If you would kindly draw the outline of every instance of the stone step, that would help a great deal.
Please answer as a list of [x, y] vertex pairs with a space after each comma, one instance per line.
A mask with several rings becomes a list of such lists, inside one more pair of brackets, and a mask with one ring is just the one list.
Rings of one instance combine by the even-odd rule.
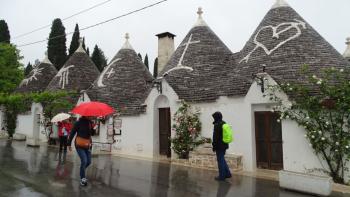
[[[194, 167], [210, 169], [214, 169], [217, 170], [217, 163], [216, 154], [212, 151], [211, 144], [210, 146], [206, 145], [204, 145], [199, 147], [194, 151], [190, 152], [189, 157], [189, 159], [171, 159], [171, 162], [175, 164], [179, 164]], [[229, 167], [232, 171], [241, 171], [243, 168], [242, 158], [243, 156], [242, 155], [232, 154], [225, 154], [225, 159]]]

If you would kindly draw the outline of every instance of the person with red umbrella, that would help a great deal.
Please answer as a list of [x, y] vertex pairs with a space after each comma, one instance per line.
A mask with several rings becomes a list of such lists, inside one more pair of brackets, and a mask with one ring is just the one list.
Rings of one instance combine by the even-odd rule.
[[75, 146], [81, 162], [80, 169], [80, 184], [83, 186], [87, 186], [87, 180], [85, 174], [86, 169], [91, 163], [91, 155], [92, 141], [91, 137], [94, 133], [93, 134], [92, 122], [88, 117], [84, 116], [82, 116], [74, 125], [71, 131], [68, 142], [68, 147], [70, 151], [72, 150], [71, 145], [72, 141], [76, 134], [75, 142]]
[[80, 170], [80, 179], [81, 177], [80, 184], [83, 186], [87, 186], [87, 180], [85, 174], [86, 169], [91, 163], [91, 155], [92, 141], [91, 137], [94, 133], [93, 124], [89, 117], [105, 116], [111, 114], [115, 110], [106, 104], [98, 102], [87, 102], [79, 105], [74, 108], [71, 112], [82, 116], [74, 125], [73, 129], [72, 129], [70, 134], [68, 144], [70, 152], [71, 150], [71, 144], [74, 137], [76, 134], [75, 143], [76, 150], [79, 156], [81, 161]]

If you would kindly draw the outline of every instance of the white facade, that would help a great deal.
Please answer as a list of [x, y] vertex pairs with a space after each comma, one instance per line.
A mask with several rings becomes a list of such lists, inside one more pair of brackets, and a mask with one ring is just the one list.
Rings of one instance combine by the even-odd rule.
[[[213, 122], [212, 114], [217, 111], [222, 112], [223, 118], [227, 123], [231, 124], [234, 132], [234, 142], [231, 143], [227, 153], [243, 155], [243, 169], [249, 171], [253, 171], [257, 169], [256, 160], [255, 125], [254, 112], [259, 111], [271, 111], [274, 105], [262, 94], [260, 86], [254, 81], [245, 97], [221, 97], [214, 102], [206, 103], [192, 103], [192, 106], [200, 110], [200, 118], [202, 125], [202, 129], [201, 136], [212, 138]], [[164, 79], [162, 82], [162, 94], [160, 94], [156, 88], [153, 88], [144, 103], [147, 107], [146, 112], [136, 116], [123, 116], [119, 117], [122, 121], [122, 134], [113, 137], [116, 141], [112, 146], [112, 153], [149, 158], [155, 158], [159, 156], [159, 124], [158, 109], [169, 107], [172, 118], [181, 103], [176, 93]], [[283, 169], [296, 172], [305, 172], [317, 168], [323, 168], [327, 165], [313, 153], [313, 151], [304, 135], [305, 131], [294, 122], [290, 120], [283, 120], [282, 125], [283, 155]], [[28, 140], [41, 141], [47, 141], [46, 135], [41, 131], [45, 130], [41, 126], [37, 124], [39, 117], [42, 117], [42, 105], [34, 103], [31, 108], [31, 112], [27, 114], [18, 115], [18, 122], [16, 133], [26, 134]], [[108, 118], [105, 124], [100, 124], [100, 132], [99, 136], [92, 137], [94, 142], [98, 142], [107, 143], [107, 125], [112, 124], [112, 118]], [[88, 95], [84, 94], [84, 100], [81, 98], [78, 103], [89, 101]], [[268, 76], [265, 77], [269, 79], [269, 83], [276, 83]], [[177, 157], [173, 151], [172, 157]], [[176, 134], [172, 131], [172, 137]], [[281, 95], [287, 100], [285, 95]]]
[[47, 141], [47, 137], [43, 125], [41, 124], [43, 116], [43, 109], [41, 105], [37, 103], [33, 103], [31, 107], [31, 111], [28, 112], [24, 114], [19, 114], [17, 117], [17, 125], [15, 133], [23, 134], [26, 135], [26, 143], [29, 145], [35, 146], [39, 145], [40, 142], [45, 142]]
[[[262, 94], [260, 86], [254, 81], [245, 97], [220, 97], [217, 101], [209, 103], [192, 103], [192, 106], [201, 110], [200, 119], [202, 123], [202, 136], [212, 138], [213, 123], [212, 114], [217, 111], [222, 112], [223, 118], [227, 123], [231, 124], [234, 132], [234, 142], [231, 143], [227, 153], [243, 155], [243, 169], [249, 171], [255, 171], [257, 168], [256, 156], [255, 127], [254, 112], [259, 111], [271, 111], [274, 105]], [[162, 82], [162, 94], [159, 93], [155, 87], [151, 92], [145, 102], [147, 106], [146, 113], [136, 116], [119, 117], [122, 119], [122, 136], [116, 136], [117, 142], [113, 145], [112, 152], [120, 154], [144, 157], [150, 158], [159, 156], [159, 128], [158, 108], [170, 107], [172, 117], [180, 105], [180, 101], [177, 95], [164, 79]], [[306, 138], [304, 129], [299, 127], [296, 123], [290, 120], [283, 120], [282, 125], [283, 155], [283, 169], [298, 172], [305, 172], [317, 168], [321, 168], [326, 165], [315, 155]], [[101, 142], [105, 142], [106, 136], [106, 127], [101, 127], [100, 136]], [[275, 82], [267, 75], [270, 84]], [[171, 157], [177, 157], [173, 152]], [[281, 96], [287, 98], [285, 94]], [[172, 137], [174, 135], [172, 130]]]

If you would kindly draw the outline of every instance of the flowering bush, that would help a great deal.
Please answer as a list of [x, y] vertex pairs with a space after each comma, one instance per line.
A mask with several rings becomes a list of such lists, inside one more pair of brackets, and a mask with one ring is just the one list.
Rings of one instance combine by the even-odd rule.
[[172, 149], [178, 154], [180, 158], [188, 158], [189, 152], [193, 150], [197, 146], [206, 142], [208, 139], [200, 137], [201, 125], [199, 118], [199, 110], [193, 111], [190, 106], [187, 102], [182, 101], [181, 105], [175, 114], [173, 119], [175, 123], [172, 127], [175, 132], [175, 137], [171, 139], [172, 145]]
[[[307, 66], [303, 66], [302, 73], [306, 78], [306, 84], [291, 83], [268, 86], [268, 90], [266, 94], [273, 101], [278, 102], [278, 106], [274, 109], [282, 113], [280, 119], [290, 119], [296, 121], [300, 126], [304, 128], [306, 132], [305, 136], [317, 156], [325, 160], [327, 164], [323, 169], [311, 169], [329, 174], [336, 183], [344, 183], [344, 171], [348, 171], [347, 166], [350, 156], [350, 133], [349, 129], [350, 125], [350, 82], [349, 80], [350, 74], [349, 70], [331, 68], [322, 70], [318, 76], [311, 72]], [[280, 91], [290, 95], [290, 102], [286, 102], [281, 96]]]

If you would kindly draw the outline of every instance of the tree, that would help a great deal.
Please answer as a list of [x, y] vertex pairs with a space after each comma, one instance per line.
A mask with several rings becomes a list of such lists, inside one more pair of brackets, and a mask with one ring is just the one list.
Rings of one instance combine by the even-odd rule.
[[148, 70], [149, 68], [148, 55], [146, 54], [145, 56], [144, 63], [146, 66]]
[[137, 54], [141, 61], [142, 61], [142, 55], [139, 53]]
[[33, 67], [29, 61], [25, 69], [24, 76], [26, 76], [30, 73], [33, 68]]
[[89, 57], [90, 55], [89, 46], [88, 48], [87, 46], [86, 52], [88, 55]]
[[0, 44], [0, 71], [1, 69], [0, 76], [0, 93], [11, 93], [19, 84], [22, 81], [24, 73], [23, 70], [23, 65], [18, 61], [22, 58], [19, 53], [15, 46], [9, 44], [1, 43]]
[[78, 24], [76, 24], [74, 32], [72, 36], [72, 38], [69, 50], [69, 56], [70, 56], [76, 51], [79, 46], [79, 42], [80, 36], [79, 28]]
[[158, 74], [158, 58], [155, 58], [154, 63], [153, 77], [156, 78], [157, 78]]
[[82, 46], [85, 51], [86, 51], [85, 38], [86, 37], [83, 37]]
[[10, 35], [9, 31], [8, 26], [5, 20], [0, 20], [0, 44], [1, 42], [8, 43], [9, 45], [10, 41]]
[[[305, 137], [309, 142], [311, 147], [319, 158], [324, 160], [327, 165], [321, 169], [308, 169], [311, 171], [317, 171], [325, 173], [331, 176], [336, 183], [345, 183], [345, 178], [344, 171], [348, 171], [347, 166], [350, 156], [350, 88], [349, 78], [350, 74], [349, 68], [343, 69], [328, 68], [320, 71], [317, 77], [306, 65], [301, 72], [306, 78], [306, 84], [301, 84], [297, 82], [277, 85], [269, 85], [265, 96], [269, 96], [271, 100], [278, 103], [274, 110], [279, 111], [281, 115], [280, 119], [290, 119], [296, 122], [305, 129]], [[285, 93], [292, 96], [288, 102], [281, 93]]]
[[48, 45], [48, 58], [56, 67], [58, 71], [64, 64], [67, 59], [66, 48], [66, 40], [65, 29], [60, 19], [58, 18], [53, 21], [50, 34], [49, 36]]
[[96, 45], [95, 44], [94, 50], [91, 56], [92, 61], [93, 61], [99, 70], [101, 73], [102, 71], [107, 64], [107, 60], [102, 50]]

